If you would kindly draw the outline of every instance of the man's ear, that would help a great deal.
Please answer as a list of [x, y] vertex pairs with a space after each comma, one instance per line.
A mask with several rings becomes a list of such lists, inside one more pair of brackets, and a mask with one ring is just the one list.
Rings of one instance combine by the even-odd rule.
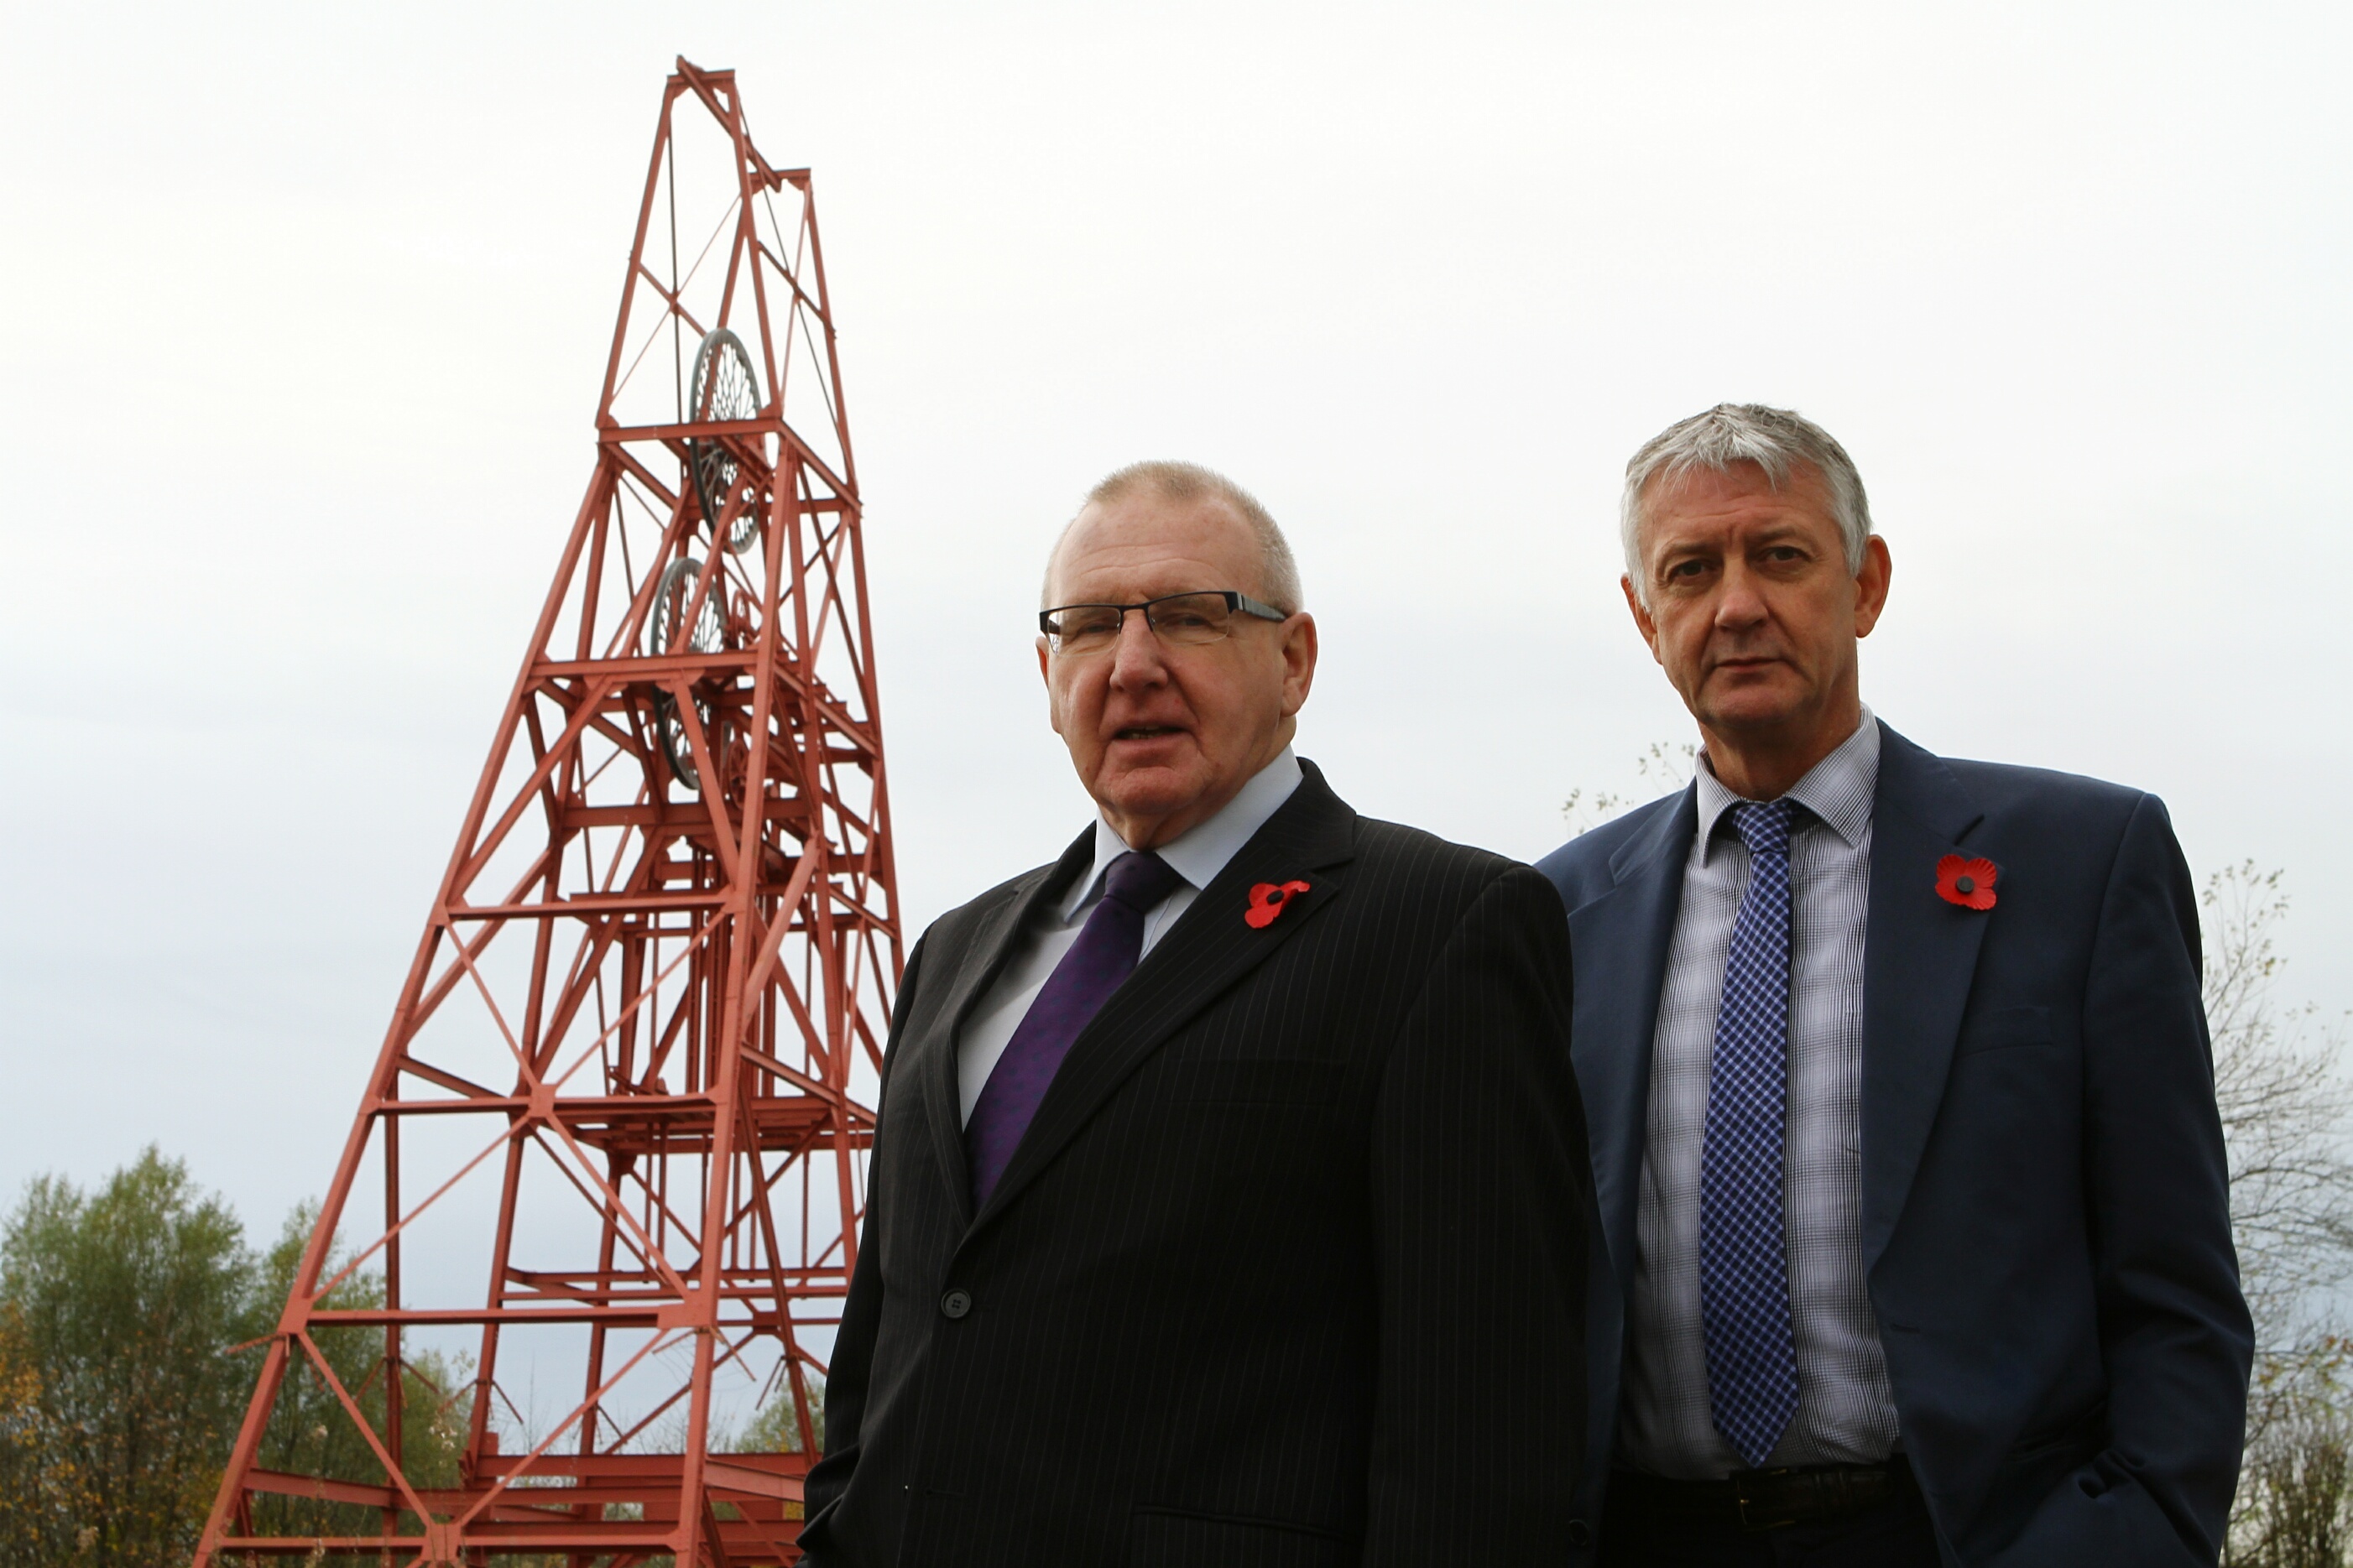
[[1641, 602], [1630, 575], [1621, 574], [1620, 584], [1629, 607], [1639, 631], [1653, 654], [1654, 661], [1664, 665], [1659, 652], [1656, 623]]
[[1293, 716], [1303, 706], [1312, 688], [1319, 648], [1318, 634], [1313, 616], [1303, 611], [1291, 617], [1282, 629], [1282, 653], [1285, 667], [1282, 709], [1285, 717]]
[[1866, 541], [1864, 563], [1856, 579], [1857, 596], [1854, 623], [1855, 636], [1859, 638], [1869, 636], [1884, 608], [1892, 578], [1892, 557], [1884, 541], [1874, 534]]
[[1054, 702], [1050, 670], [1050, 655], [1046, 639], [1041, 636], [1036, 641], [1036, 649], [1040, 678], [1048, 694], [1050, 723], [1057, 734], [1060, 733], [1060, 715]]

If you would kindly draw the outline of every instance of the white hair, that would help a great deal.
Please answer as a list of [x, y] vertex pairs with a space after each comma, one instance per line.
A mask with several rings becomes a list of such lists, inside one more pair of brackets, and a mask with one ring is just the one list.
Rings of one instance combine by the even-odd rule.
[[[1209, 499], [1222, 502], [1250, 529], [1261, 554], [1261, 578], [1253, 595], [1289, 615], [1304, 607], [1297, 563], [1286, 538], [1267, 510], [1250, 493], [1227, 477], [1200, 465], [1175, 460], [1148, 460], [1125, 466], [1104, 478], [1090, 490], [1082, 507], [1113, 502], [1146, 486], [1166, 500], [1181, 502]], [[1060, 532], [1049, 554], [1039, 607], [1051, 607], [1053, 563], [1075, 518]]]
[[1621, 538], [1629, 577], [1641, 604], [1649, 605], [1649, 588], [1640, 553], [1639, 534], [1644, 493], [1654, 479], [1672, 484], [1694, 472], [1727, 473], [1742, 462], [1760, 467], [1776, 489], [1788, 483], [1797, 464], [1808, 464], [1820, 475], [1828, 492], [1832, 518], [1840, 530], [1850, 572], [1860, 573], [1873, 529], [1865, 489], [1855, 466], [1838, 441], [1819, 426], [1794, 412], [1763, 405], [1726, 403], [1678, 422], [1648, 441], [1628, 462], [1620, 511]]

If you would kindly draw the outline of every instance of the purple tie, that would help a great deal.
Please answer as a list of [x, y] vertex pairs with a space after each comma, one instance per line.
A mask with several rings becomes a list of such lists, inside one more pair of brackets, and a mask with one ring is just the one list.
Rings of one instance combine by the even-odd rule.
[[1019, 1023], [982, 1089], [965, 1129], [975, 1205], [985, 1204], [1006, 1168], [1072, 1043], [1139, 962], [1145, 917], [1179, 882], [1179, 876], [1155, 854], [1129, 852], [1115, 858], [1107, 870], [1105, 893]]

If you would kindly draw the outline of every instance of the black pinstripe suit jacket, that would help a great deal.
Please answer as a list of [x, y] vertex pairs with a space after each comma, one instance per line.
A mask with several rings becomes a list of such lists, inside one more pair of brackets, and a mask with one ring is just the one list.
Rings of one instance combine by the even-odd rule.
[[[1568, 1047], [1568, 938], [1558, 896], [1533, 869], [1408, 828], [1357, 817], [1308, 765], [1304, 782], [1179, 920], [1075, 1043], [990, 1201], [973, 1212], [958, 1110], [955, 1036], [1033, 912], [1091, 861], [1091, 832], [1061, 857], [940, 919], [911, 960], [892, 1024], [867, 1225], [828, 1384], [828, 1454], [808, 1478], [806, 1545], [822, 1566], [1215, 1564], [1222, 1568], [1567, 1562], [1585, 1422], [1582, 1323], [1590, 1172]], [[1250, 887], [1297, 879], [1311, 885], [1263, 930], [1243, 921]]]

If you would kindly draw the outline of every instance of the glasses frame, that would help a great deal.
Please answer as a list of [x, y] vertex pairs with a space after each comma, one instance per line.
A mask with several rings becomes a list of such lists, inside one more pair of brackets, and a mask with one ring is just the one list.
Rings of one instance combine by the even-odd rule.
[[[1154, 606], [1176, 600], [1212, 595], [1225, 599], [1228, 611], [1277, 623], [1290, 619], [1290, 614], [1236, 590], [1192, 590], [1131, 604], [1113, 604], [1103, 602], [1082, 602], [1047, 608], [1039, 612], [1039, 629], [1052, 652], [1063, 653], [1060, 635], [1051, 627], [1052, 617], [1065, 612], [1081, 609], [1113, 609], [1119, 612], [1123, 631], [1127, 612], [1144, 611], [1147, 626], [1158, 637], [1159, 629], [1151, 614]], [[1208, 643], [1179, 646], [1213, 646]]]

